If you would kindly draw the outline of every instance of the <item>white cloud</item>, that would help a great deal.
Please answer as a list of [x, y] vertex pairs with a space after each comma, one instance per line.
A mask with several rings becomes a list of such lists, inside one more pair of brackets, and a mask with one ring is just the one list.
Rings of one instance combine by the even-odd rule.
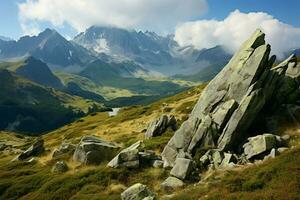
[[42, 0], [25, 0], [27, 1], [19, 4], [19, 18], [24, 31], [30, 33], [31, 28], [37, 29], [39, 24], [37, 23], [49, 22], [56, 26], [62, 26], [65, 24], [69, 24], [78, 31], [83, 31], [90, 26], [95, 25], [107, 25], [125, 28], [145, 28], [162, 32], [173, 28], [180, 22], [189, 20], [206, 12], [207, 8], [207, 4], [206, 0], [123, 0]]
[[261, 28], [266, 33], [266, 41], [272, 45], [272, 52], [282, 58], [283, 54], [284, 53], [289, 50], [300, 47], [300, 28], [294, 27], [279, 21], [272, 16], [266, 13], [260, 12], [243, 13], [238, 10], [236, 10], [222, 21], [212, 20], [202, 20], [191, 22], [186, 22], [176, 27], [175, 39], [181, 46], [192, 45], [200, 49], [213, 47], [217, 45], [224, 45], [229, 51], [233, 52], [237, 50], [243, 41], [245, 41], [257, 28]]

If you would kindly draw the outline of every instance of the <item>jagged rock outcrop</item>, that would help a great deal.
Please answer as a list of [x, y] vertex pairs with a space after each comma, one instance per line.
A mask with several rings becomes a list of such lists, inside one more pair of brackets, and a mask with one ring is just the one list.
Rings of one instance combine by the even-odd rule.
[[269, 57], [271, 48], [264, 40], [265, 34], [258, 29], [242, 46], [220, 73], [210, 82], [202, 93], [188, 120], [183, 123], [170, 140], [162, 153], [165, 167], [176, 165], [176, 157], [182, 151], [192, 155], [197, 148], [209, 149], [217, 149], [224, 152], [241, 150], [241, 146], [248, 136], [248, 129], [259, 116], [265, 116], [266, 113], [272, 112], [272, 108], [282, 104], [293, 103], [299, 98], [300, 70], [295, 56], [293, 55], [273, 69], [272, 67], [275, 60], [275, 56]]
[[137, 168], [141, 166], [153, 166], [156, 160], [157, 161], [161, 161], [161, 157], [156, 155], [154, 151], [146, 150], [144, 150], [144, 145], [142, 141], [138, 141], [127, 148], [122, 150], [119, 154], [112, 159], [108, 164], [109, 167], [116, 168], [124, 167], [129, 168]]
[[99, 164], [104, 161], [112, 159], [116, 154], [119, 148], [116, 144], [103, 140], [95, 136], [83, 136], [79, 144], [77, 146], [75, 151], [73, 155], [73, 160], [87, 165], [90, 164]]
[[177, 121], [175, 117], [171, 115], [172, 116], [163, 115], [157, 119], [154, 120], [149, 124], [146, 132], [145, 135], [146, 138], [150, 138], [160, 136], [166, 131], [168, 127], [172, 128], [175, 131], [177, 128]]
[[137, 183], [126, 189], [121, 195], [121, 199], [124, 200], [154, 200], [155, 198], [155, 194], [148, 189], [147, 186], [143, 185], [144, 184]]
[[124, 167], [131, 168], [138, 168], [140, 164], [139, 153], [139, 152], [142, 147], [143, 144], [140, 140], [129, 147], [123, 150], [115, 157], [108, 163], [108, 166], [114, 168]]
[[44, 144], [44, 140], [40, 138], [36, 140], [33, 145], [29, 147], [26, 151], [22, 152], [16, 159], [17, 160], [25, 160], [33, 156], [37, 156], [44, 152], [45, 151]]
[[235, 166], [235, 164], [237, 164], [239, 158], [238, 157], [236, 154], [229, 153], [225, 153], [217, 149], [210, 149], [212, 150], [208, 150], [200, 159], [200, 163], [202, 168], [206, 169], [207, 168], [214, 168], [212, 169], [221, 168], [226, 168]]

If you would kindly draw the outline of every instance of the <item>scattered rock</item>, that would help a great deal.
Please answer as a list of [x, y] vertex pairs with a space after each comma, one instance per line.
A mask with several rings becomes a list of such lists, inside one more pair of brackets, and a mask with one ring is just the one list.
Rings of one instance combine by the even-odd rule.
[[165, 132], [168, 127], [172, 128], [175, 131], [177, 128], [177, 121], [175, 117], [173, 116], [162, 115], [162, 116], [157, 119], [156, 119], [150, 123], [145, 134], [146, 139], [147, 138], [150, 138], [160, 136]]
[[217, 149], [210, 149], [212, 150], [208, 150], [200, 159], [200, 162], [202, 166], [202, 168], [206, 169], [209, 168], [215, 169], [220, 168], [226, 168], [235, 166], [235, 165], [238, 161], [238, 156], [234, 154], [230, 153], [225, 153]]
[[228, 153], [224, 153], [224, 159], [222, 160], [221, 167], [228, 168], [234, 167], [238, 160], [238, 157], [234, 154]]
[[52, 171], [52, 172], [59, 173], [63, 173], [67, 171], [68, 171], [68, 167], [66, 163], [63, 161], [59, 161], [53, 166]]
[[55, 158], [56, 158], [63, 155], [69, 154], [73, 154], [76, 148], [76, 145], [74, 145], [70, 143], [62, 143], [60, 147], [59, 148], [54, 150], [52, 157]]
[[181, 180], [175, 177], [169, 177], [161, 184], [161, 188], [167, 191], [171, 191], [176, 189], [181, 188], [184, 186], [184, 182]]
[[155, 160], [153, 163], [153, 167], [156, 168], [162, 168], [163, 167], [163, 163], [165, 163], [161, 160]]
[[277, 139], [275, 135], [269, 134], [262, 134], [264, 135], [260, 135], [253, 137], [248, 138], [248, 142], [243, 145], [244, 151], [245, 154], [247, 159], [250, 159], [263, 153], [267, 152], [267, 151], [277, 147]]
[[26, 159], [31, 157], [33, 156], [37, 156], [44, 152], [45, 151], [44, 146], [44, 140], [42, 139], [37, 139], [32, 146], [31, 146], [25, 151], [20, 154], [16, 159], [17, 160], [26, 160]]
[[73, 160], [87, 165], [90, 164], [99, 164], [104, 161], [109, 160], [114, 157], [119, 148], [116, 144], [103, 140], [95, 136], [83, 136], [79, 144], [77, 146], [73, 155]]
[[129, 147], [123, 150], [108, 163], [108, 166], [114, 168], [124, 167], [131, 168], [138, 168], [140, 165], [139, 152], [143, 145], [142, 141], [138, 141]]
[[177, 158], [175, 162], [175, 164], [170, 173], [173, 176], [178, 178], [182, 180], [185, 180], [189, 176], [193, 169], [193, 161], [189, 159], [183, 158]]
[[124, 200], [154, 200], [155, 198], [155, 194], [148, 189], [147, 186], [146, 186], [142, 184], [138, 183], [133, 185], [124, 191], [121, 195], [121, 199]]

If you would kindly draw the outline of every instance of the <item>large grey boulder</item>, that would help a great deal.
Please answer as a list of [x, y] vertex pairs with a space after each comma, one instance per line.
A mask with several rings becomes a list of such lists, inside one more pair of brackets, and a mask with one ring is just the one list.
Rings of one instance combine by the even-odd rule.
[[55, 158], [56, 158], [63, 155], [73, 154], [76, 148], [76, 145], [74, 145], [70, 143], [63, 142], [60, 146], [60, 147], [54, 150], [52, 157]]
[[104, 161], [112, 159], [117, 153], [119, 146], [111, 142], [106, 141], [99, 138], [95, 136], [83, 136], [79, 144], [77, 146], [75, 151], [73, 155], [73, 160], [79, 162], [83, 164], [99, 164]]
[[140, 166], [140, 162], [139, 153], [143, 145], [142, 141], [139, 141], [133, 144], [129, 147], [123, 150], [108, 163], [108, 166], [114, 168], [124, 167], [129, 168], [137, 168]]
[[25, 151], [20, 154], [16, 159], [17, 160], [25, 160], [33, 156], [37, 156], [41, 154], [45, 151], [44, 144], [44, 140], [40, 138], [38, 139]]
[[177, 128], [177, 121], [175, 117], [171, 115], [172, 116], [163, 115], [157, 119], [154, 120], [149, 124], [146, 132], [145, 135], [146, 138], [150, 138], [160, 136], [170, 127], [171, 128], [175, 131]]
[[143, 185], [143, 184], [138, 183], [133, 185], [124, 191], [121, 195], [121, 199], [124, 200], [154, 200], [155, 198], [155, 194], [149, 190], [147, 186]]
[[253, 137], [248, 138], [248, 142], [243, 145], [244, 150], [244, 154], [245, 154], [247, 159], [250, 159], [256, 156], [260, 155], [269, 151], [274, 148], [280, 147], [281, 140], [280, 137], [277, 136], [272, 134], [262, 134], [264, 135], [260, 135]]
[[266, 44], [264, 39], [265, 35], [258, 29], [241, 47], [219, 74], [208, 84], [202, 93], [188, 120], [184, 122], [167, 144], [162, 153], [162, 157], [164, 161], [164, 166], [169, 166], [173, 167], [178, 154], [183, 151], [193, 154], [197, 148], [208, 149], [218, 149], [224, 152], [240, 150], [241, 145], [249, 136], [248, 130], [258, 118], [258, 116], [264, 116], [268, 113], [272, 113], [273, 108], [284, 103], [294, 103], [300, 96], [300, 67], [297, 63], [296, 57], [293, 55], [274, 68], [272, 68], [276, 56], [269, 57], [270, 53], [270, 45]]

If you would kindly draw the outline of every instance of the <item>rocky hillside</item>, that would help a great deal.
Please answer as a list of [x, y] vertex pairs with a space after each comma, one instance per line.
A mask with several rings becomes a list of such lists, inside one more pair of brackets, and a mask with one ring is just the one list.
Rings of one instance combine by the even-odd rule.
[[300, 67], [294, 54], [280, 64], [274, 65], [275, 57], [270, 55], [270, 45], [266, 44], [264, 39], [265, 35], [258, 29], [242, 46], [220, 73], [208, 85], [202, 85], [172, 97], [167, 98], [146, 106], [136, 106], [124, 108], [115, 116], [110, 116], [106, 113], [95, 113], [45, 135], [41, 138], [22, 137], [2, 131], [0, 139], [0, 197], [4, 199], [119, 199], [125, 200], [134, 199], [140, 200], [147, 199], [297, 199], [299, 195], [299, 155], [300, 151], [299, 118], [299, 87]]

